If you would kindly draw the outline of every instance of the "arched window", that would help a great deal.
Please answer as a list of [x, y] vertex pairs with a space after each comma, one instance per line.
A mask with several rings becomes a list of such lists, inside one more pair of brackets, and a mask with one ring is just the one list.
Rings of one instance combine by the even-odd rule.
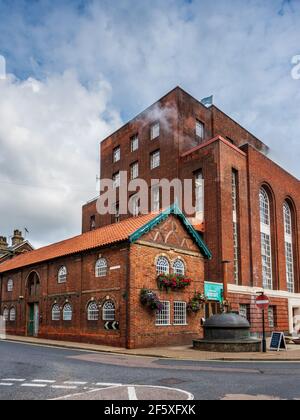
[[61, 315], [61, 313], [60, 308], [58, 304], [54, 304], [52, 308], [52, 321], [60, 321]]
[[271, 226], [271, 219], [270, 202], [269, 197], [267, 191], [262, 187], [259, 194], [260, 208], [260, 220], [261, 242], [262, 270], [263, 287], [267, 289], [273, 289], [273, 284], [272, 261], [272, 249]]
[[157, 274], [169, 274], [170, 270], [170, 265], [168, 259], [164, 257], [160, 257], [157, 259], [156, 266]]
[[295, 285], [294, 266], [293, 243], [293, 235], [292, 216], [292, 212], [289, 204], [286, 200], [283, 207], [284, 221], [285, 245], [286, 268], [287, 288], [290, 293], [295, 293]]
[[67, 268], [64, 266], [60, 268], [58, 272], [58, 282], [59, 284], [66, 283], [67, 279]]
[[173, 270], [174, 274], [180, 275], [184, 275], [185, 273], [185, 266], [182, 260], [178, 259], [173, 263]]
[[9, 319], [9, 311], [6, 307], [3, 311], [3, 317], [5, 321], [8, 321]]
[[90, 302], [88, 306], [87, 313], [88, 317], [88, 321], [98, 321], [99, 319], [99, 309], [97, 303], [93, 301], [94, 302]]
[[72, 321], [72, 314], [73, 316], [72, 306], [68, 303], [64, 305], [63, 312], [63, 320], [66, 321]]
[[15, 322], [16, 320], [16, 310], [13, 306], [10, 310], [9, 318], [10, 322]]
[[115, 306], [113, 302], [109, 301], [108, 301], [104, 303], [102, 313], [102, 317], [103, 321], [114, 321], [115, 319]]
[[13, 288], [14, 284], [12, 279], [9, 279], [7, 283], [7, 290], [8, 292], [12, 292], [13, 290]]
[[95, 271], [96, 275], [97, 278], [102, 277], [108, 276], [107, 275], [108, 269], [108, 265], [106, 259], [104, 258], [100, 258], [96, 263]]

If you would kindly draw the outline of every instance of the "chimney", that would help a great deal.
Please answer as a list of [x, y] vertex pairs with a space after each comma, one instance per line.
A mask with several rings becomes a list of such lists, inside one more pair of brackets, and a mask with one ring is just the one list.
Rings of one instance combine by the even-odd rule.
[[8, 245], [7, 238], [3, 236], [0, 236], [0, 251], [7, 251], [8, 247]]
[[24, 242], [24, 239], [22, 235], [22, 232], [18, 230], [14, 230], [14, 234], [12, 238], [12, 246], [15, 246], [20, 244]]

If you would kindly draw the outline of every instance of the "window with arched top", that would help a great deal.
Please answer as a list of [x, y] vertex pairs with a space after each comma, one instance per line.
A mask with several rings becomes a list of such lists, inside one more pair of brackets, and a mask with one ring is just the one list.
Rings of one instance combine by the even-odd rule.
[[168, 259], [165, 257], [159, 257], [156, 262], [156, 270], [158, 275], [163, 274], [169, 274], [170, 270], [170, 265]]
[[3, 317], [5, 321], [8, 321], [9, 319], [9, 310], [6, 308], [4, 308], [3, 313]]
[[94, 302], [90, 302], [87, 309], [87, 315], [88, 321], [98, 321], [99, 319], [99, 308], [96, 302], [92, 301]]
[[295, 293], [295, 286], [294, 263], [294, 259], [293, 240], [292, 211], [289, 203], [286, 200], [283, 207], [284, 223], [284, 231], [285, 247], [286, 269], [287, 288], [290, 293]]
[[108, 272], [108, 264], [106, 259], [104, 258], [100, 258], [96, 263], [95, 269], [95, 273], [97, 278], [102, 277], [106, 277]]
[[7, 290], [8, 292], [12, 292], [13, 290], [14, 284], [12, 279], [9, 279], [7, 283]]
[[10, 310], [9, 317], [9, 321], [11, 322], [15, 322], [16, 320], [16, 310], [13, 306]]
[[179, 275], [184, 275], [185, 273], [185, 266], [182, 260], [178, 259], [174, 261], [173, 266], [173, 270], [174, 274]]
[[72, 321], [73, 312], [72, 307], [72, 306], [68, 303], [64, 305], [63, 310], [63, 321]]
[[52, 308], [52, 321], [60, 321], [61, 317], [61, 313], [60, 308], [58, 304], [54, 304]]
[[114, 321], [115, 319], [115, 306], [113, 302], [112, 301], [108, 301], [103, 304], [102, 313], [102, 317], [103, 321]]
[[269, 196], [265, 188], [261, 188], [259, 193], [260, 213], [260, 221], [261, 243], [262, 271], [262, 279], [263, 287], [267, 289], [273, 289], [273, 283], [272, 260], [272, 248], [271, 225], [271, 209]]
[[58, 282], [59, 284], [66, 283], [67, 279], [67, 273], [68, 275], [67, 268], [64, 266], [63, 266], [59, 269], [58, 274]]

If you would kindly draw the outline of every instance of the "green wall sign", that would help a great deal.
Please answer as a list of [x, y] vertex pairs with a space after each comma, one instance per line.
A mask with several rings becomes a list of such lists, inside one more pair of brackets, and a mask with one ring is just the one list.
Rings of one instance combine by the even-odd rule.
[[205, 282], [204, 289], [204, 293], [207, 300], [212, 301], [217, 301], [222, 302], [223, 300], [223, 294], [224, 288], [223, 284], [219, 283], [207, 282]]

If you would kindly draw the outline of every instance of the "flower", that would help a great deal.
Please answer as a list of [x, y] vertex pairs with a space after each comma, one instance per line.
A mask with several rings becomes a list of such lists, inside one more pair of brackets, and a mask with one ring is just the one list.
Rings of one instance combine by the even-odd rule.
[[162, 309], [162, 304], [159, 299], [157, 295], [152, 291], [147, 289], [142, 289], [140, 299], [143, 306], [147, 306], [148, 307], [152, 310], [161, 311]]
[[192, 281], [191, 279], [186, 277], [182, 275], [170, 274], [169, 275], [165, 274], [160, 274], [157, 279], [159, 288], [162, 290], [163, 288], [176, 290], [177, 289], [182, 289], [190, 285]]

